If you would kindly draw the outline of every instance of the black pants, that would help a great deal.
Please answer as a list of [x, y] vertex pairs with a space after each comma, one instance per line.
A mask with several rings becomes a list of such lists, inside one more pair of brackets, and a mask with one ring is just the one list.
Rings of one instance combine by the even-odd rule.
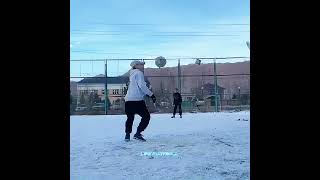
[[175, 116], [176, 112], [177, 106], [179, 107], [179, 114], [181, 117], [182, 113], [181, 104], [175, 104], [174, 109], [173, 115]]
[[127, 133], [131, 133], [132, 131], [132, 127], [134, 119], [135, 114], [137, 114], [142, 117], [138, 127], [137, 128], [137, 133], [140, 133], [145, 130], [149, 123], [150, 119], [150, 113], [149, 113], [145, 103], [144, 101], [129, 101], [125, 102], [125, 112], [127, 116], [127, 120], [125, 126], [125, 132]]

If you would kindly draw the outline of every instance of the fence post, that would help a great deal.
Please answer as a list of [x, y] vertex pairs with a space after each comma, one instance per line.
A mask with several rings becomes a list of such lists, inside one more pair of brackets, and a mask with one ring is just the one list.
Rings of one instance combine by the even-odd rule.
[[178, 59], [178, 86], [180, 94], [181, 94], [181, 72], [180, 59]]
[[215, 93], [215, 112], [218, 112], [218, 98], [217, 100], [218, 96], [217, 98], [218, 95], [217, 78], [216, 63], [216, 59], [214, 59], [214, 79]]
[[108, 85], [107, 78], [107, 59], [105, 62], [105, 115], [107, 115], [108, 107], [108, 101], [107, 103], [108, 98], [108, 94], [107, 83]]
[[238, 90], [239, 104], [239, 109], [241, 112], [241, 99], [240, 86], [239, 85]]

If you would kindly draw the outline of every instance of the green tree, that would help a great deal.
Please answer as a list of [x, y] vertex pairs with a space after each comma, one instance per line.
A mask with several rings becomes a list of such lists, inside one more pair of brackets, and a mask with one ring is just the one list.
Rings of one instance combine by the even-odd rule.
[[94, 97], [95, 99], [94, 94], [92, 91], [89, 95], [88, 103], [88, 107], [91, 108], [93, 108], [91, 107], [93, 106], [95, 101]]
[[85, 104], [86, 100], [85, 102], [85, 98], [84, 94], [81, 94], [80, 99], [80, 104]]
[[100, 103], [101, 101], [101, 100], [98, 94], [96, 92], [94, 95], [94, 102], [96, 103]]
[[108, 97], [106, 101], [104, 101], [104, 103], [108, 103], [108, 109], [110, 109], [111, 104], [109, 99]]

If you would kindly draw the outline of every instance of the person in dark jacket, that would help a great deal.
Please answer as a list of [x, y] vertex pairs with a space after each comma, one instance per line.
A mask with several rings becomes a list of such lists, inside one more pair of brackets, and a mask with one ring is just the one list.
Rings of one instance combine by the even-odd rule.
[[173, 116], [170, 118], [175, 118], [176, 110], [178, 106], [179, 108], [179, 114], [181, 119], [182, 117], [182, 111], [181, 107], [182, 99], [180, 92], [179, 94], [179, 89], [177, 88], [176, 87], [175, 92], [173, 95], [174, 103], [173, 101], [174, 107]]

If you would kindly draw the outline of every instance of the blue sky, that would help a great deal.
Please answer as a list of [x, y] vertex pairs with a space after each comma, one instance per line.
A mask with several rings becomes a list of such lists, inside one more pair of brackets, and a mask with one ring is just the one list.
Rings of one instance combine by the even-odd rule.
[[[192, 57], [211, 57], [250, 56], [250, 52], [246, 45], [246, 41], [250, 40], [250, 0], [71, 0], [70, 31], [71, 38], [70, 51], [70, 60], [81, 59], [132, 58], [154, 58], [158, 56], [163, 56], [167, 58]], [[90, 62], [82, 63], [71, 61], [71, 76], [79, 76], [81, 66], [81, 75], [86, 76], [102, 74], [104, 66], [102, 62]], [[117, 75], [127, 71], [130, 67], [128, 62], [110, 62], [108, 69], [108, 75]], [[168, 61], [168, 66], [172, 66], [176, 65], [177, 61]], [[147, 62], [146, 67], [154, 67], [154, 62]], [[182, 64], [192, 63], [194, 60], [183, 60]], [[243, 61], [239, 59], [237, 59], [227, 61], [230, 62]]]

